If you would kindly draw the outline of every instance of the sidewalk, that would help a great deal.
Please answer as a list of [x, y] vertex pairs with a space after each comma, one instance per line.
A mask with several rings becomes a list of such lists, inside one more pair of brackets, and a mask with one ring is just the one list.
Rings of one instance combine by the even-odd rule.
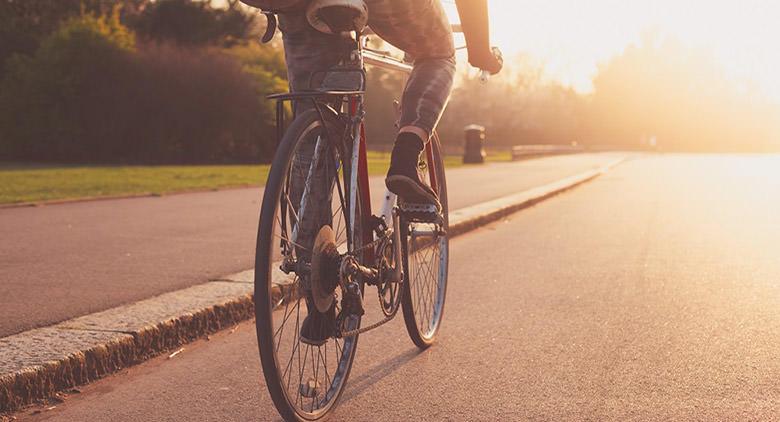
[[[0, 329], [0, 337], [118, 306], [205, 282], [211, 279], [252, 267], [259, 205], [262, 194], [261, 189], [240, 189], [152, 198], [137, 198], [0, 210]], [[498, 163], [454, 169], [447, 174], [451, 211], [511, 194], [602, 166], [617, 158], [619, 154], [604, 153], [553, 157], [513, 163]], [[374, 178], [371, 190], [382, 189], [382, 178]]]

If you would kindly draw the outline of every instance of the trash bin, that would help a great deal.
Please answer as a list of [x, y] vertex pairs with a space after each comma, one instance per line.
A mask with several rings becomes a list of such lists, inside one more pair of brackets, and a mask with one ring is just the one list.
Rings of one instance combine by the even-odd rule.
[[484, 147], [485, 139], [485, 128], [482, 126], [474, 124], [464, 127], [465, 141], [463, 163], [469, 164], [480, 163], [484, 163], [486, 155]]

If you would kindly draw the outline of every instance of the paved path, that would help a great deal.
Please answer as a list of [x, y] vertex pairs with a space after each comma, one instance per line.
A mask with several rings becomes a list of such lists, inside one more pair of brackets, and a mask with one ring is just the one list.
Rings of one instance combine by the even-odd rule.
[[[451, 242], [451, 281], [440, 342], [423, 354], [410, 343], [400, 320], [362, 337], [352, 376], [334, 420], [357, 421], [439, 420], [777, 420], [780, 413], [780, 260], [777, 253], [780, 236], [780, 157], [669, 156], [629, 161], [593, 182]], [[29, 420], [158, 421], [278, 420], [262, 381], [252, 323], [244, 323], [234, 333], [224, 332], [189, 346], [174, 359], [157, 359], [86, 387], [50, 411], [34, 416]]]
[[[0, 209], [0, 337], [116, 306], [207, 281], [211, 277], [221, 276], [252, 267], [261, 189], [240, 189], [215, 192], [78, 203], [30, 208]], [[508, 163], [464, 167], [448, 172], [452, 210], [554, 181], [604, 164], [615, 159], [616, 154], [582, 154]], [[382, 178], [374, 178], [372, 190], [378, 193], [382, 185]]]

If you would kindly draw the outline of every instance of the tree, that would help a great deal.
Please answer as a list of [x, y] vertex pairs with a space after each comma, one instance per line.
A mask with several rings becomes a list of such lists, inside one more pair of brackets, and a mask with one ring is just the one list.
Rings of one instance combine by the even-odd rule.
[[123, 18], [139, 12], [150, 0], [0, 0], [0, 71], [7, 59], [14, 54], [21, 54], [32, 55], [38, 47], [42, 39], [48, 36], [53, 32], [66, 20], [84, 13], [94, 13], [98, 15], [110, 14], [117, 6], [121, 7], [120, 12]]
[[635, 147], [653, 136], [664, 149], [696, 151], [705, 150], [762, 150], [777, 142], [780, 117], [772, 106], [756, 92], [741, 92], [734, 81], [727, 76], [717, 61], [707, 52], [688, 47], [672, 39], [660, 40], [647, 36], [641, 44], [631, 46], [602, 66], [594, 80], [595, 90], [589, 116], [591, 138], [614, 144]]
[[32, 57], [17, 55], [9, 60], [8, 71], [3, 80], [0, 98], [0, 153], [11, 158], [19, 157], [47, 159], [54, 159], [72, 149], [74, 142], [83, 143], [82, 148], [99, 147], [98, 145], [88, 145], [91, 138], [84, 131], [86, 121], [94, 118], [93, 112], [106, 108], [104, 102], [110, 104], [112, 99], [108, 97], [101, 98], [111, 84], [105, 85], [106, 76], [117, 72], [128, 64], [129, 54], [134, 47], [134, 36], [119, 23], [118, 10], [111, 16], [98, 17], [88, 14], [68, 19], [60, 28], [43, 41]]
[[234, 3], [230, 3], [228, 9], [220, 9], [212, 7], [210, 2], [202, 2], [190, 0], [159, 0], [148, 5], [130, 24], [140, 37], [146, 40], [161, 42], [172, 42], [179, 45], [194, 46], [213, 44], [231, 45], [239, 41], [248, 39], [254, 32], [256, 24], [256, 15], [245, 11]]

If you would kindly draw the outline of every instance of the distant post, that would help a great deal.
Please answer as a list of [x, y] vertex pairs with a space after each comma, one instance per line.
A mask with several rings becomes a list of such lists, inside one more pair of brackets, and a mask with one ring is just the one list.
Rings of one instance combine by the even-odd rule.
[[485, 127], [480, 125], [472, 124], [464, 127], [465, 143], [464, 148], [463, 163], [467, 164], [484, 163], [486, 155], [484, 147], [485, 139]]

